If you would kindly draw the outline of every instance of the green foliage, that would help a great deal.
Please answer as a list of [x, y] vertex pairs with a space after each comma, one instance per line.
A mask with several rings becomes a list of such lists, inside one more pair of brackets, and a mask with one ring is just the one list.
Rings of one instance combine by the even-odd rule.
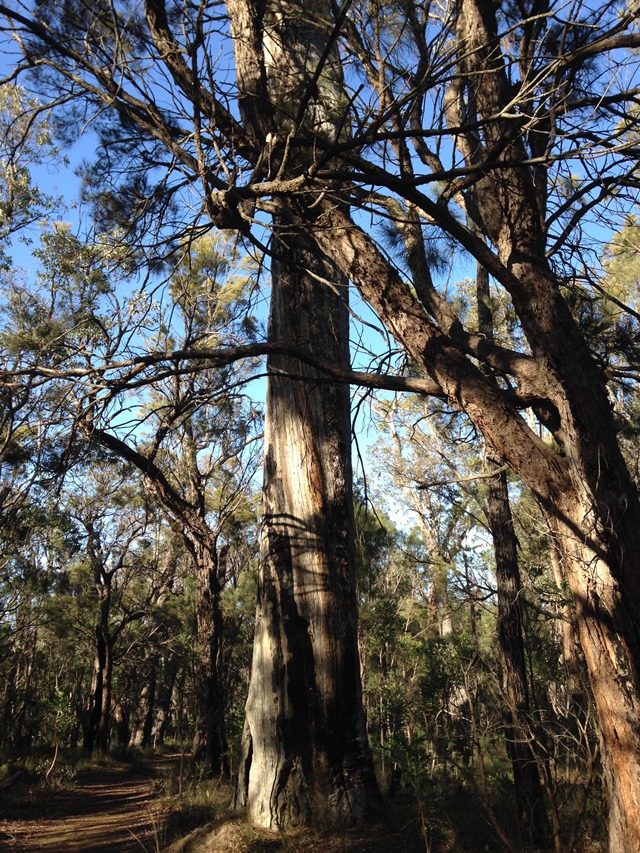
[[28, 227], [49, 217], [60, 204], [58, 200], [49, 195], [32, 181], [32, 168], [46, 163], [50, 165], [61, 160], [59, 150], [54, 144], [48, 118], [48, 111], [34, 98], [28, 96], [22, 88], [16, 85], [6, 84], [0, 86], [0, 267], [8, 268], [11, 260], [6, 253], [12, 235], [22, 234]]
[[[623, 229], [613, 236], [613, 240], [605, 247], [603, 258], [606, 286], [612, 296], [624, 302], [629, 302], [633, 305], [637, 305], [640, 285], [640, 224], [636, 215], [629, 215]], [[610, 305], [609, 312], [619, 313], [621, 309]]]
[[[5, 746], [18, 749], [77, 741], [90, 709], [97, 615], [107, 589], [111, 597], [106, 629], [116, 653], [113, 709], [121, 712], [123, 738], [137, 724], [142, 688], [152, 685], [172, 715], [167, 732], [182, 743], [192, 727], [197, 591], [184, 541], [187, 515], [198, 514], [199, 535], [210, 532], [223, 568], [221, 607], [225, 625], [223, 679], [232, 745], [238, 746], [250, 662], [257, 575], [256, 440], [261, 429], [259, 408], [242, 390], [258, 368], [172, 354], [256, 341], [260, 330], [255, 308], [258, 261], [247, 257], [232, 232], [210, 230], [218, 187], [241, 186], [250, 174], [262, 182], [268, 151], [251, 164], [237, 138], [224, 141], [224, 122], [207, 125], [204, 100], [195, 107], [147, 58], [152, 55], [139, 7], [72, 2], [37, 6], [56, 38], [75, 45], [102, 76], [111, 67], [121, 75], [105, 109], [90, 116], [100, 144], [98, 162], [83, 168], [86, 197], [101, 205], [95, 216], [108, 232], [86, 242], [61, 223], [46, 226], [34, 255], [40, 270], [29, 283], [9, 268], [8, 241], [38, 219], [50, 219], [55, 203], [33, 180], [31, 168], [57, 157], [45, 111], [16, 86], [0, 88], [0, 259], [5, 268], [0, 346], [4, 381], [0, 396], [0, 718], [8, 720]], [[507, 811], [511, 784], [503, 741], [504, 700], [496, 644], [496, 599], [480, 472], [483, 452], [471, 423], [445, 402], [386, 398], [376, 406], [380, 429], [378, 511], [358, 504], [357, 573], [364, 689], [377, 764], [386, 787], [409, 792], [420, 809], [427, 838], [456, 826], [460, 845], [472, 850], [472, 824], [477, 846], [491, 843], [471, 819], [490, 803]], [[518, 510], [533, 730], [544, 747], [549, 789], [562, 789], [575, 765], [584, 778], [594, 742], [587, 691], [577, 697], [566, 659], [562, 659], [558, 615], [566, 618], [567, 593], [552, 576], [548, 533], [518, 484], [511, 483]], [[410, 179], [411, 154], [391, 150], [405, 116], [381, 109], [382, 97], [419, 105], [428, 75], [438, 73], [438, 51], [453, 34], [428, 3], [353, 3], [349, 23], [360, 22], [362, 40], [351, 55], [345, 28], [343, 45], [353, 76], [364, 81], [377, 61], [384, 91], [371, 90], [368, 104], [353, 92], [358, 134], [375, 114], [374, 134], [359, 144], [362, 163], [372, 150], [391, 172], [397, 159]], [[638, 364], [638, 223], [631, 217], [604, 251], [604, 275], [594, 281], [580, 268], [568, 277], [562, 292], [594, 354], [617, 381], [626, 383]], [[554, 64], [556, 54], [596, 37], [598, 28], [542, 14], [522, 37], [522, 4], [506, 3], [499, 8], [515, 110], [551, 110], [560, 93], [559, 123], [579, 97], [590, 93], [591, 64], [553, 74], [552, 90], [534, 61], [536, 84], [526, 80], [527, 46], [538, 45], [537, 61]], [[590, 206], [589, 182], [579, 175], [560, 128], [554, 128], [556, 148], [548, 186], [549, 222], [560, 228]], [[405, 276], [424, 257], [432, 274], [446, 274], [443, 234], [430, 218], [399, 262]], [[497, 327], [494, 342], [513, 349], [524, 345], [512, 299], [493, 282], [488, 303]], [[194, 69], [205, 60], [196, 6], [169, 7], [169, 21], [184, 36]], [[436, 293], [469, 331], [478, 331], [472, 279]], [[640, 480], [636, 404], [625, 384], [617, 397], [626, 450]], [[143, 483], [91, 444], [102, 429], [142, 458]], [[433, 96], [439, 113], [409, 113], [444, 136], [448, 117], [440, 110], [452, 90], [453, 54], [447, 46], [444, 88]], [[184, 515], [153, 502], [151, 468], [158, 469]], [[239, 219], [243, 235], [270, 208], [258, 206], [217, 211]], [[403, 202], [387, 231], [398, 251], [411, 208]], [[41, 63], [35, 78], [66, 99], [64, 78]], [[390, 189], [368, 196], [367, 205], [395, 216]], [[522, 141], [536, 164], [535, 138], [545, 136], [532, 114], [530, 135]], [[207, 11], [208, 38], [217, 38], [227, 24]], [[443, 211], [452, 182], [432, 181]], [[133, 80], [136, 108], [115, 101]], [[69, 133], [88, 118], [82, 106], [69, 119]], [[420, 85], [412, 92], [412, 68], [420, 67]], [[156, 117], [159, 123], [147, 139], [144, 123]], [[580, 812], [574, 798], [569, 806], [559, 816]], [[420, 149], [424, 166], [437, 155]], [[474, 125], [472, 97], [463, 95]], [[499, 387], [516, 383], [500, 374]], [[392, 133], [383, 124], [394, 113]]]
[[175, 304], [181, 312], [189, 345], [212, 347], [219, 346], [222, 340], [228, 340], [236, 325], [243, 339], [252, 339], [257, 330], [257, 323], [250, 310], [251, 298], [256, 282], [256, 264], [251, 258], [241, 252], [238, 243], [231, 234], [219, 233], [201, 238], [188, 248], [184, 258], [171, 277], [169, 292]]

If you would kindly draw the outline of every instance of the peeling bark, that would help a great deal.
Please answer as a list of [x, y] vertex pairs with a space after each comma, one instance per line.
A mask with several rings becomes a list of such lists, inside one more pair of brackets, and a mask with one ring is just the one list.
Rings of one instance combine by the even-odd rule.
[[[257, 825], [273, 828], [312, 823], [316, 819], [341, 825], [378, 819], [382, 810], [366, 733], [358, 654], [349, 391], [293, 357], [273, 356], [269, 359], [265, 433], [264, 509], [259, 590], [251, 681], [247, 703], [243, 754], [236, 801]], [[301, 5], [277, 0], [265, 5], [262, 44], [237, 32], [236, 61], [241, 76], [253, 90], [244, 93], [241, 107], [257, 138], [268, 129], [257, 121], [250, 94], [259, 95], [265, 79], [273, 108], [273, 152], [264, 169], [293, 177], [307, 166], [306, 156], [283, 146], [288, 133], [307, 132], [328, 142], [341, 131], [341, 72], [335, 50], [327, 49], [332, 34], [328, 4], [321, 2]], [[275, 216], [269, 341], [285, 341], [341, 367], [349, 367], [347, 282], [300, 227], [290, 227], [288, 216]]]
[[[380, 817], [381, 806], [368, 745], [362, 701], [357, 640], [354, 558], [354, 528], [351, 486], [349, 396], [347, 387], [328, 384], [322, 376], [293, 359], [276, 358], [270, 360], [265, 435], [264, 519], [254, 653], [237, 803], [246, 806], [254, 824], [275, 828], [321, 820], [342, 823], [360, 822]], [[346, 360], [348, 348], [346, 302], [305, 273], [306, 268], [327, 277], [333, 273], [299, 233], [287, 246], [280, 244], [278, 260], [274, 262], [270, 333], [276, 339], [289, 335], [342, 364]]]

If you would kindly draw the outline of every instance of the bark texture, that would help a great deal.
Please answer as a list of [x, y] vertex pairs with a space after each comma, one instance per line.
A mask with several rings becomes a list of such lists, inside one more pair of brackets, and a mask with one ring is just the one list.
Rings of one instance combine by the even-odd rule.
[[[264, 514], [254, 654], [237, 803], [246, 806], [253, 823], [272, 828], [318, 820], [339, 823], [363, 822], [380, 816], [381, 805], [366, 733], [358, 655], [349, 388], [329, 383], [321, 374], [293, 358], [273, 357], [269, 360], [265, 434]], [[263, 23], [262, 54], [256, 59], [258, 40], [239, 29], [235, 60], [246, 85], [242, 110], [257, 139], [266, 132], [265, 118], [273, 117], [272, 141], [300, 132], [330, 143], [340, 132], [341, 80], [336, 51], [330, 49], [331, 28], [328, 4], [273, 2], [261, 7], [264, 17], [246, 13], [240, 19]], [[290, 226], [288, 216], [275, 216], [269, 341], [291, 343], [338, 366], [349, 366], [347, 282], [301, 228]], [[294, 177], [308, 165], [307, 155], [275, 146], [265, 169]], [[255, 99], [266, 87], [274, 109], [256, 117]]]
[[197, 626], [195, 656], [195, 678], [196, 706], [195, 727], [192, 753], [195, 760], [204, 758], [211, 772], [225, 778], [229, 777], [228, 745], [226, 737], [225, 714], [225, 703], [221, 674], [223, 662], [223, 620], [220, 601], [222, 585], [218, 572], [218, 556], [216, 548], [198, 539], [194, 544], [188, 536], [190, 550], [194, 558], [197, 580]]
[[497, 625], [504, 697], [506, 701], [505, 714], [505, 732], [508, 754], [512, 764], [520, 829], [525, 844], [546, 848], [551, 846], [551, 834], [540, 776], [533, 730], [527, 678], [523, 628], [523, 601], [516, 540], [509, 500], [506, 473], [500, 466], [500, 460], [489, 457], [486, 464], [497, 473], [488, 482], [486, 510], [494, 546], [498, 600], [498, 618]]
[[[246, 721], [244, 752], [238, 791], [238, 805], [247, 805], [252, 822], [272, 828], [320, 820], [350, 823], [379, 817], [381, 806], [368, 745], [362, 701], [357, 640], [350, 449], [349, 388], [330, 384], [319, 374], [297, 361], [280, 357], [270, 361], [265, 434], [264, 524], [254, 654]], [[272, 268], [273, 286], [269, 333], [273, 340], [293, 339], [341, 365], [348, 357], [348, 313], [345, 298], [316, 283], [309, 271], [327, 277], [334, 274], [300, 233], [281, 245]]]

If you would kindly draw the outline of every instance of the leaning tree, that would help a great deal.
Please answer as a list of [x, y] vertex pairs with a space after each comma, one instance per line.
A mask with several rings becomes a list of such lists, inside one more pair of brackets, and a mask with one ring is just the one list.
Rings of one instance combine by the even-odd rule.
[[[86, 178], [103, 214], [151, 249], [188, 228], [231, 227], [272, 254], [276, 276], [270, 345], [293, 345], [307, 364], [328, 355], [346, 379], [344, 340], [338, 356], [346, 282], [355, 288], [406, 351], [414, 368], [403, 386], [442, 396], [467, 415], [495, 455], [519, 474], [547, 515], [575, 601], [580, 638], [598, 710], [611, 851], [632, 851], [640, 847], [640, 657], [638, 568], [640, 513], [637, 491], [622, 454], [609, 390], [617, 365], [593, 350], [570, 297], [579, 285], [597, 313], [606, 283], [597, 273], [597, 238], [608, 234], [637, 201], [638, 29], [634, 5], [470, 0], [449, 2], [334, 3], [242, 0], [188, 6], [148, 0], [141, 11], [128, 4], [40, 3], [35, 10], [16, 1], [0, 6], [16, 55], [16, 73], [31, 71], [37, 86], [79, 122], [99, 134], [100, 158]], [[335, 561], [324, 582], [304, 584], [293, 555], [320, 546], [325, 536], [310, 521], [340, 511], [318, 448], [311, 443], [298, 454], [318, 502], [299, 515], [281, 451], [268, 437], [266, 530], [274, 551], [264, 563], [260, 618], [275, 693], [297, 703], [288, 709], [266, 684], [250, 699], [247, 797], [254, 819], [279, 824], [304, 813], [315, 782], [330, 777], [327, 801], [341, 814], [350, 802], [361, 815], [376, 798], [366, 780], [367, 757], [358, 723], [337, 756], [325, 751], [314, 733], [328, 731], [331, 701], [317, 678], [337, 672], [332, 657], [314, 645], [340, 589], [354, 608], [347, 558]], [[438, 241], [481, 264], [517, 319], [517, 346], [504, 347], [464, 323], [438, 280], [432, 248]], [[283, 371], [301, 374], [300, 362], [273, 362], [271, 393], [279, 396], [292, 426], [308, 416], [314, 436], [329, 434], [312, 401], [322, 377], [303, 375], [297, 401], [277, 388]], [[301, 719], [313, 734], [314, 762], [304, 761], [279, 722], [297, 713], [299, 679], [311, 687]], [[289, 286], [300, 301], [313, 292], [309, 310], [294, 303], [288, 317], [276, 302]], [[262, 764], [275, 728], [285, 766]], [[261, 802], [250, 777], [256, 770], [270, 786], [268, 804]], [[633, 344], [624, 353], [624, 375], [635, 380], [637, 360]], [[343, 659], [356, 703], [359, 691], [354, 656]], [[623, 322], [635, 329], [638, 317], [618, 300]], [[289, 643], [293, 631], [311, 650], [307, 656]], [[348, 518], [335, 534], [348, 552]], [[345, 432], [335, 431], [324, 448], [339, 445]], [[338, 349], [324, 349], [325, 335], [334, 336]], [[537, 428], [521, 414], [526, 408], [535, 413]]]

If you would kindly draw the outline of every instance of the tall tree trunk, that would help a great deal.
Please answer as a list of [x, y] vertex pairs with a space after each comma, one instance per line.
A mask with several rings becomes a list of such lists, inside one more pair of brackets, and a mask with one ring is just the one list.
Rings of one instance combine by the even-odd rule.
[[95, 687], [97, 676], [97, 665], [94, 660], [94, 665], [90, 694], [88, 698], [88, 706], [83, 712], [83, 732], [82, 747], [84, 751], [89, 753], [93, 750], [95, 741], [96, 719], [94, 719], [96, 713], [95, 694]]
[[101, 644], [96, 637], [96, 656], [94, 662], [94, 666], [91, 685], [91, 694], [89, 702], [89, 707], [86, 716], [83, 737], [83, 749], [88, 752], [92, 752], [97, 743], [97, 734], [102, 706], [102, 697], [103, 681], [102, 674], [104, 663]]
[[194, 759], [205, 758], [211, 772], [224, 778], [229, 777], [228, 748], [225, 721], [225, 697], [223, 693], [223, 681], [221, 677], [223, 620], [220, 604], [221, 583], [218, 574], [218, 560], [215, 546], [201, 541], [189, 544], [196, 565], [197, 585], [197, 625], [195, 671], [195, 691], [196, 709], [194, 737], [192, 750]]
[[141, 747], [150, 747], [152, 744], [152, 737], [154, 714], [156, 693], [157, 681], [157, 658], [155, 664], [146, 686], [144, 707], [145, 711], [142, 721], [141, 734]]
[[108, 752], [111, 705], [111, 690], [113, 666], [113, 642], [110, 632], [109, 622], [111, 610], [111, 583], [114, 570], [106, 571], [102, 565], [99, 555], [100, 549], [96, 545], [97, 539], [91, 525], [88, 529], [90, 535], [89, 552], [95, 575], [95, 584], [99, 598], [99, 609], [95, 632], [98, 669], [97, 678], [100, 683], [99, 694], [96, 698], [96, 715], [95, 744], [103, 755]]
[[[379, 816], [381, 807], [367, 739], [361, 691], [357, 637], [354, 561], [354, 524], [351, 486], [349, 388], [327, 384], [323, 377], [294, 360], [281, 357], [270, 359], [266, 410], [265, 447], [264, 514], [255, 643], [237, 802], [247, 805], [252, 822], [271, 828], [321, 819], [351, 823]], [[272, 297], [269, 330], [271, 340], [293, 340], [339, 365], [348, 360], [348, 312], [344, 293], [334, 294], [309, 273], [333, 280], [336, 274], [311, 248], [305, 235], [297, 233], [280, 242], [272, 266]]]
[[107, 754], [109, 747], [109, 737], [111, 721], [111, 703], [113, 668], [113, 661], [112, 644], [108, 638], [104, 643], [103, 665], [100, 675], [102, 683], [100, 707], [96, 735], [96, 742], [99, 749], [103, 756]]
[[[163, 744], [167, 728], [171, 714], [171, 701], [178, 672], [178, 668], [172, 655], [169, 660], [164, 662], [162, 679], [158, 688], [158, 696], [156, 706], [156, 712], [154, 724], [151, 732], [154, 746]], [[178, 726], [177, 733], [179, 734]]]
[[550, 547], [551, 563], [555, 582], [563, 601], [559, 608], [561, 656], [566, 694], [563, 701], [563, 709], [565, 714], [580, 714], [584, 699], [584, 687], [580, 674], [580, 668], [578, 656], [580, 652], [577, 640], [574, 608], [569, 600], [565, 600], [569, 593], [566, 589], [566, 579], [562, 564], [562, 556], [556, 540], [552, 533]]
[[[545, 848], [552, 846], [552, 834], [545, 803], [533, 732], [530, 726], [531, 714], [524, 643], [522, 590], [516, 538], [508, 491], [507, 474], [503, 467], [503, 459], [490, 449], [486, 450], [486, 468], [495, 475], [488, 480], [485, 509], [494, 547], [498, 601], [497, 631], [502, 672], [503, 694], [506, 701], [504, 712], [507, 750], [512, 766], [520, 829], [523, 841], [527, 844]], [[494, 335], [494, 319], [491, 304], [489, 275], [484, 267], [478, 263], [476, 278], [478, 331], [491, 341]]]
[[[620, 558], [611, 554], [611, 539], [593, 528], [594, 510], [591, 500], [582, 506], [575, 496], [571, 506], [565, 506], [564, 518], [554, 521], [557, 539], [575, 602], [577, 633], [585, 659], [598, 716], [603, 770], [603, 784], [608, 810], [609, 853], [632, 853], [640, 848], [640, 679], [638, 669], [640, 658], [640, 626], [634, 593], [621, 581]], [[593, 535], [584, 536], [590, 528]], [[629, 548], [634, 540], [628, 539]]]
[[509, 501], [506, 472], [500, 469], [500, 460], [488, 453], [487, 468], [497, 473], [488, 480], [486, 510], [494, 546], [498, 600], [498, 620], [497, 627], [504, 695], [506, 700], [505, 717], [505, 734], [508, 754], [512, 764], [520, 829], [524, 843], [540, 847], [551, 847], [551, 831], [546, 810], [536, 753], [534, 737], [529, 723], [531, 712], [527, 679], [523, 632], [522, 590], [517, 553], [517, 544]]
[[139, 699], [134, 713], [129, 743], [129, 747], [147, 747], [151, 745], [151, 735], [153, 723], [157, 684], [157, 673], [159, 662], [159, 653], [154, 649], [146, 651], [140, 675], [142, 682]]
[[[353, 823], [380, 816], [381, 804], [366, 733], [359, 665], [355, 579], [355, 541], [351, 476], [349, 389], [331, 384], [314, 370], [291, 358], [273, 357], [269, 360], [265, 432], [264, 512], [254, 652], [236, 802], [247, 807], [252, 822], [274, 829], [315, 820]], [[296, 124], [317, 139], [335, 140], [344, 117], [340, 112], [342, 89], [337, 51], [326, 50], [331, 30], [329, 2], [289, 3], [278, 0], [263, 5], [249, 0], [230, 0], [230, 12], [242, 98], [240, 104], [246, 124], [255, 137], [275, 141], [272, 160], [264, 167], [294, 175], [305, 169], [309, 158], [298, 147], [284, 153], [282, 143]], [[347, 283], [300, 228], [290, 228], [286, 217], [275, 216], [269, 340], [290, 342], [339, 366], [349, 365]]]
[[[110, 640], [108, 633], [108, 617], [109, 603], [107, 599], [103, 598], [100, 603], [100, 611], [95, 630], [96, 652], [92, 685], [92, 696], [90, 710], [84, 735], [83, 748], [90, 753], [96, 746], [105, 755], [108, 750], [108, 740], [110, 721], [111, 688], [112, 676], [112, 658]], [[105, 631], [105, 618], [107, 622]]]
[[93, 574], [94, 584], [98, 597], [98, 610], [94, 631], [96, 652], [92, 685], [92, 698], [82, 747], [87, 751], [92, 751], [96, 745], [103, 754], [108, 751], [108, 743], [110, 720], [111, 686], [113, 662], [112, 653], [113, 642], [110, 633], [109, 621], [111, 610], [111, 586], [114, 570], [106, 571], [102, 561], [102, 550], [99, 536], [90, 520], [84, 522], [87, 533], [87, 557]]

